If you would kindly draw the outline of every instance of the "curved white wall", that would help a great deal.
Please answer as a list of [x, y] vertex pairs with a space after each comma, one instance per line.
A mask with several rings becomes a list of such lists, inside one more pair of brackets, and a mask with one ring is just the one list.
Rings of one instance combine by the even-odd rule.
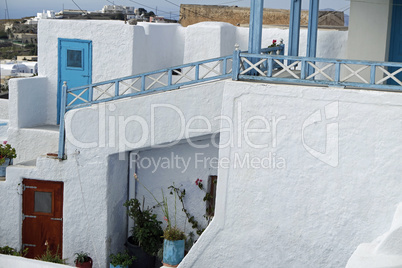
[[[398, 93], [253, 83], [227, 81], [225, 85], [222, 114], [234, 119], [234, 131], [220, 134], [221, 143], [232, 138], [235, 145], [222, 148], [219, 153], [220, 158], [231, 158], [231, 167], [219, 169], [217, 209], [215, 218], [179, 267], [344, 267], [358, 244], [367, 241], [371, 241], [389, 229], [396, 204], [401, 201], [400, 191], [402, 184], [400, 177], [401, 171], [402, 143], [400, 117], [402, 110], [402, 95]], [[254, 116], [259, 116], [258, 121], [251, 121], [250, 128], [260, 128], [266, 132], [245, 132], [247, 123]], [[243, 167], [236, 159], [249, 159]], [[266, 148], [258, 148], [253, 145], [267, 145]]]

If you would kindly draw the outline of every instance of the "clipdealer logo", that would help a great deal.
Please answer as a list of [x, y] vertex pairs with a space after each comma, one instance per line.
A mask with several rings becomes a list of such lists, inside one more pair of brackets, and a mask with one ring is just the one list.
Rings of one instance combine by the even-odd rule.
[[[307, 152], [320, 161], [333, 167], [337, 167], [339, 163], [339, 125], [338, 121], [339, 109], [339, 102], [335, 101], [316, 111], [307, 118], [304, 122], [302, 128], [302, 141], [303, 145]], [[305, 132], [306, 128], [312, 125], [318, 123], [325, 124], [326, 138], [325, 147], [325, 151], [321, 152], [311, 147], [306, 143], [305, 138]]]

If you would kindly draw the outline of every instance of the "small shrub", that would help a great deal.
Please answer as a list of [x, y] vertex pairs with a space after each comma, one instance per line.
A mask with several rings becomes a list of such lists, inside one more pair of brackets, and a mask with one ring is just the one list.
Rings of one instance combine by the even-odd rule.
[[85, 252], [82, 251], [78, 253], [75, 253], [76, 257], [74, 262], [76, 263], [80, 263], [89, 262], [90, 260], [89, 254]]
[[58, 263], [60, 264], [64, 264], [66, 263], [64, 259], [61, 259], [58, 252], [59, 252], [59, 246], [58, 246], [55, 254], [53, 254], [49, 248], [48, 244], [47, 247], [47, 248], [45, 253], [41, 256], [35, 259], [48, 262]]
[[126, 252], [124, 253], [120, 252], [116, 254], [112, 254], [108, 257], [110, 257], [110, 262], [113, 266], [117, 266], [119, 265], [124, 267], [125, 266], [130, 266], [132, 263], [136, 258], [137, 257], [131, 256]]
[[28, 252], [28, 248], [27, 248], [24, 250], [17, 251], [17, 250], [8, 246], [3, 246], [5, 247], [0, 247], [0, 254], [11, 255], [16, 256], [20, 256], [25, 257]]
[[169, 226], [165, 229], [164, 234], [164, 238], [171, 241], [184, 240], [186, 239], [186, 237], [183, 231], [182, 231], [177, 227], [175, 226], [171, 227]]

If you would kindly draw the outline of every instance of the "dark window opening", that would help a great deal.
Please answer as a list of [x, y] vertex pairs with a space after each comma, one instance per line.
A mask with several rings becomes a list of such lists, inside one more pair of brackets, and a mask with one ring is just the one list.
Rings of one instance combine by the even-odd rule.
[[217, 183], [217, 176], [213, 175], [214, 176], [209, 176], [208, 181], [208, 192], [206, 196], [206, 215], [209, 216], [214, 216], [215, 208], [216, 193]]
[[172, 75], [181, 75], [182, 69], [180, 68], [176, 68], [178, 69], [173, 69], [172, 71]]
[[76, 50], [67, 50], [67, 67], [83, 68], [82, 67], [82, 51]]

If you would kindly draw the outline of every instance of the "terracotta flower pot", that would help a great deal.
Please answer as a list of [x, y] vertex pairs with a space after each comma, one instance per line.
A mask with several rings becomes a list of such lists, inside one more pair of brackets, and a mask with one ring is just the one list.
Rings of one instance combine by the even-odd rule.
[[90, 260], [86, 262], [80, 263], [76, 262], [76, 267], [87, 268], [92, 268], [93, 262], [93, 260], [89, 257], [88, 257]]

